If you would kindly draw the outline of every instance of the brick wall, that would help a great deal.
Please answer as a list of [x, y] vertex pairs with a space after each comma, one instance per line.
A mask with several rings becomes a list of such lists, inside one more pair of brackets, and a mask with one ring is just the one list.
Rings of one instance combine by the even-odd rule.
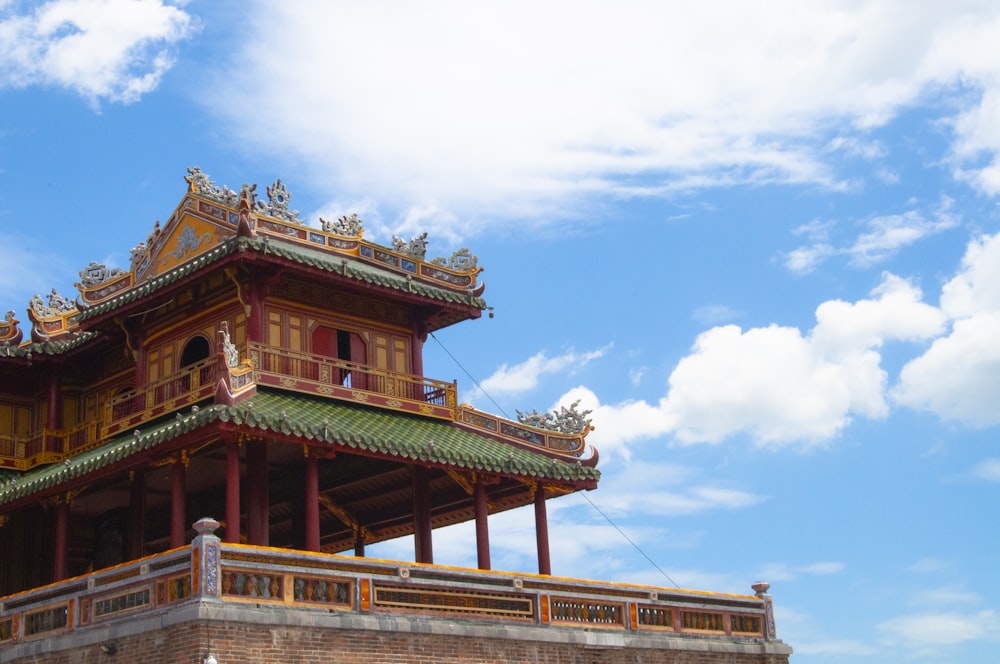
[[[270, 664], [276, 662], [293, 662], [297, 664], [343, 663], [386, 664], [630, 664], [788, 664], [788, 655], [782, 652], [762, 653], [762, 645], [744, 647], [757, 652], [722, 652], [717, 641], [715, 653], [710, 639], [688, 637], [669, 642], [670, 649], [650, 649], [634, 643], [617, 646], [577, 643], [566, 640], [536, 641], [524, 639], [357, 629], [328, 629], [296, 625], [282, 626], [225, 622], [208, 623], [201, 621], [100, 641], [91, 640], [60, 652], [38, 652], [9, 660], [0, 649], [0, 661], [21, 664], [122, 664], [134, 662], [146, 664], [201, 664], [210, 650], [221, 664]], [[101, 651], [100, 644], [112, 642], [117, 646], [118, 652], [111, 656]], [[455, 632], [462, 632], [463, 624], [451, 624]], [[39, 651], [56, 645], [38, 643]]]

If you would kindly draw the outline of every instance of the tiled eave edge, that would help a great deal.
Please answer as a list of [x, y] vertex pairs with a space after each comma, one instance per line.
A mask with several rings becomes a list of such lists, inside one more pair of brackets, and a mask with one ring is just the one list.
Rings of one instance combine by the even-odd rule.
[[186, 263], [140, 284], [121, 294], [81, 311], [79, 315], [80, 322], [101, 317], [148, 296], [195, 273], [202, 268], [235, 253], [251, 251], [266, 255], [271, 255], [293, 263], [335, 274], [371, 285], [383, 287], [447, 303], [464, 305], [483, 310], [487, 306], [484, 300], [467, 291], [453, 291], [433, 286], [339, 256], [328, 256], [316, 251], [294, 246], [268, 237], [256, 239], [237, 237], [226, 241]]
[[67, 483], [120, 462], [216, 422], [235, 433], [293, 438], [368, 455], [478, 472], [495, 473], [540, 481], [558, 482], [577, 485], [581, 488], [595, 488], [600, 475], [599, 471], [581, 464], [551, 459], [468, 432], [461, 432], [461, 436], [475, 436], [477, 443], [496, 446], [490, 455], [477, 455], [461, 449], [461, 442], [448, 442], [435, 434], [459, 431], [453, 424], [413, 419], [417, 426], [407, 427], [411, 435], [388, 441], [369, 433], [359, 432], [336, 422], [304, 422], [305, 418], [283, 417], [264, 408], [258, 409], [250, 401], [236, 406], [214, 405], [195, 407], [167, 422], [117, 438], [100, 447], [65, 461], [15, 477], [15, 483], [0, 484], [0, 506], [18, 502], [35, 494]]
[[76, 332], [70, 339], [58, 341], [32, 342], [16, 346], [10, 345], [0, 345], [0, 358], [23, 358], [29, 360], [34, 356], [49, 355], [60, 355], [80, 347], [98, 337], [99, 333], [88, 331]]

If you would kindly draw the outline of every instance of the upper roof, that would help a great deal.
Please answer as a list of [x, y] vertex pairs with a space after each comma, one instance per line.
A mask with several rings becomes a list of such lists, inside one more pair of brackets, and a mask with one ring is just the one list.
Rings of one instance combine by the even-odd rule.
[[53, 289], [46, 299], [36, 293], [26, 311], [32, 326], [28, 342], [11, 310], [0, 323], [0, 357], [18, 356], [30, 352], [55, 355], [89, 340], [81, 336], [90, 321], [99, 320], [221, 261], [248, 258], [315, 271], [363, 287], [386, 290], [416, 302], [425, 302], [449, 311], [430, 323], [434, 329], [474, 316], [487, 307], [481, 296], [485, 286], [479, 279], [478, 259], [464, 247], [447, 258], [426, 259], [427, 233], [407, 241], [393, 236], [392, 248], [363, 240], [363, 222], [355, 215], [343, 216], [334, 223], [320, 218], [318, 227], [309, 226], [288, 205], [291, 197], [280, 179], [266, 188], [267, 202], [256, 198], [256, 186], [244, 184], [240, 193], [216, 185], [197, 167], [188, 169], [188, 191], [165, 224], [157, 223], [145, 241], [132, 248], [129, 271], [92, 262], [80, 272], [79, 295], [73, 303]]

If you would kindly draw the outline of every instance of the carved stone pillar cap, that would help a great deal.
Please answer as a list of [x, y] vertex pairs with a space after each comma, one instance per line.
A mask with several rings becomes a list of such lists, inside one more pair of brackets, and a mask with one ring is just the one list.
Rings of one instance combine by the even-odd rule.
[[762, 596], [767, 593], [770, 588], [770, 584], [766, 582], [760, 582], [755, 583], [750, 587], [756, 592], [757, 596]]
[[215, 519], [208, 517], [203, 517], [193, 524], [194, 530], [200, 535], [212, 535], [221, 524]]

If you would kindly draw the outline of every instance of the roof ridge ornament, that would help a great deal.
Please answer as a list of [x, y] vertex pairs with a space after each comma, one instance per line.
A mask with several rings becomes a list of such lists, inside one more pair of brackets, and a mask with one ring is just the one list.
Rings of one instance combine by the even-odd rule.
[[400, 238], [393, 234], [392, 239], [392, 245], [393, 251], [406, 255], [419, 260], [424, 260], [427, 248], [427, 237], [428, 233], [426, 232], [414, 237], [408, 242]]
[[592, 410], [585, 410], [581, 412], [576, 409], [581, 400], [577, 400], [568, 407], [562, 406], [556, 411], [540, 413], [536, 410], [529, 412], [516, 411], [519, 423], [535, 427], [567, 434], [584, 434], [592, 430], [591, 421], [587, 416], [593, 412]]
[[455, 271], [466, 272], [472, 272], [477, 270], [478, 257], [472, 254], [468, 248], [461, 248], [453, 253], [450, 258], [438, 257], [430, 261], [432, 264], [448, 268]]
[[188, 175], [184, 178], [189, 184], [189, 191], [195, 193], [214, 199], [225, 204], [230, 207], [236, 207], [238, 200], [238, 194], [225, 185], [221, 188], [216, 185], [198, 166], [187, 168]]
[[291, 196], [286, 187], [279, 177], [274, 183], [266, 188], [266, 193], [268, 197], [268, 201], [266, 205], [261, 201], [257, 201], [257, 207], [259, 211], [271, 217], [299, 224], [304, 224], [298, 219], [299, 211], [290, 209], [289, 204]]
[[355, 213], [350, 213], [352, 214], [341, 216], [334, 223], [319, 216], [322, 231], [348, 237], [360, 237], [363, 233], [362, 219]]
[[110, 268], [104, 264], [96, 261], [92, 261], [84, 269], [79, 272], [80, 282], [83, 286], [88, 287], [96, 286], [111, 280], [124, 274], [123, 270], [119, 268]]

